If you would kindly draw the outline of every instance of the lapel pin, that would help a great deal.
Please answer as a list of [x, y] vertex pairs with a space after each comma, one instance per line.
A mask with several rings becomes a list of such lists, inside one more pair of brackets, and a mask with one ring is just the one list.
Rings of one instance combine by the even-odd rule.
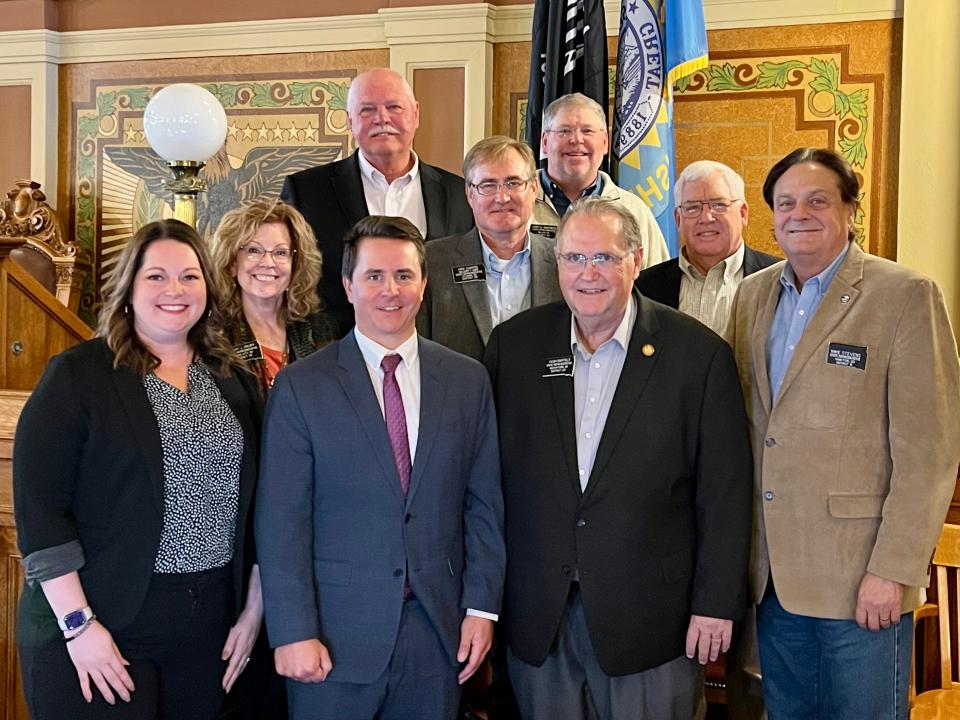
[[641, 351], [644, 356], [648, 357], [652, 356], [655, 352], [655, 347], [651, 344], [647, 343], [642, 346]]
[[840, 302], [843, 303], [848, 303], [850, 300], [850, 295], [848, 294], [842, 294], [840, 298]]

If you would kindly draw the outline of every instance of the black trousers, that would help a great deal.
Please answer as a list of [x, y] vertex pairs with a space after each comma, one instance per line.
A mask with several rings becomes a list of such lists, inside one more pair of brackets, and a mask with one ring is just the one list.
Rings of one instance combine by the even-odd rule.
[[82, 695], [76, 670], [61, 638], [36, 647], [20, 647], [25, 692], [32, 720], [214, 720], [220, 712], [225, 695], [220, 684], [227, 664], [219, 658], [234, 615], [232, 585], [229, 566], [190, 574], [154, 574], [143, 607], [129, 627], [119, 630], [110, 629], [121, 654], [131, 663], [127, 669], [136, 687], [129, 704], [115, 695], [117, 704], [110, 706], [91, 682], [93, 702], [87, 703]]

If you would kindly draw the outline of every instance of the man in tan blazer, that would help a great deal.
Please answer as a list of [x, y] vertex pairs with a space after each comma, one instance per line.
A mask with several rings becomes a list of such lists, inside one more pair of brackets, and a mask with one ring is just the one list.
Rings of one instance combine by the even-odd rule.
[[806, 148], [793, 151], [772, 168], [763, 187], [764, 198], [774, 211], [775, 235], [787, 259], [744, 280], [734, 306], [729, 335], [735, 350], [751, 423], [755, 465], [755, 522], [751, 577], [756, 602], [765, 703], [771, 720], [817, 718], [905, 718], [912, 635], [912, 612], [922, 601], [929, 561], [954, 487], [960, 455], [960, 362], [941, 293], [933, 282], [897, 264], [865, 254], [854, 240], [853, 228], [859, 185], [850, 165], [833, 151]]

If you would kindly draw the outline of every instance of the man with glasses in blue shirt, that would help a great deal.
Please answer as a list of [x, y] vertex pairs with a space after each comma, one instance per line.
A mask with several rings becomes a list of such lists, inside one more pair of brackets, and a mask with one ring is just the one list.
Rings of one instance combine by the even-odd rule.
[[417, 321], [419, 334], [480, 361], [490, 333], [495, 326], [524, 310], [560, 299], [553, 239], [530, 233], [529, 225], [536, 192], [536, 169], [533, 154], [528, 145], [504, 136], [493, 136], [477, 142], [465, 156], [462, 167], [466, 183], [466, 197], [474, 216], [475, 227], [466, 233], [436, 240], [427, 245], [427, 266], [430, 279]]
[[865, 253], [857, 242], [855, 223], [860, 186], [855, 171], [841, 155], [828, 149], [798, 148], [774, 165], [763, 184], [763, 197], [773, 211], [775, 237], [788, 260], [745, 279], [735, 302], [729, 332], [745, 389], [755, 457], [754, 534], [750, 576], [757, 617], [764, 700], [770, 719], [905, 720], [908, 712], [907, 689], [912, 648], [912, 611], [923, 602], [929, 561], [954, 489], [960, 453], [960, 362], [942, 295], [934, 282], [898, 264]]
[[541, 156], [547, 159], [546, 167], [539, 172], [538, 192], [533, 214], [532, 232], [555, 238], [559, 222], [573, 202], [582, 197], [602, 197], [618, 203], [632, 215], [639, 227], [643, 241], [643, 268], [668, 260], [669, 253], [663, 236], [650, 209], [640, 197], [618, 187], [611, 177], [599, 169], [610, 147], [604, 109], [595, 101], [580, 93], [572, 93], [556, 99], [544, 109], [541, 140]]
[[642, 234], [631, 213], [615, 201], [589, 197], [576, 201], [560, 223], [557, 244], [560, 288], [565, 301], [534, 308], [494, 328], [484, 357], [494, 385], [500, 435], [508, 561], [504, 616], [511, 678], [524, 720], [579, 718], [686, 720], [698, 716], [703, 696], [702, 665], [728, 649], [733, 623], [743, 612], [750, 527], [750, 451], [742, 395], [730, 346], [695, 320], [644, 297], [632, 287], [643, 259]]

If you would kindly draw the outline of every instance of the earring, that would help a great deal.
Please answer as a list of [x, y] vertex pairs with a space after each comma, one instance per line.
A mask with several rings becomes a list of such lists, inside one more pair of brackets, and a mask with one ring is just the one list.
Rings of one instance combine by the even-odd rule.
[[124, 315], [128, 315], [129, 314], [130, 304], [126, 304], [123, 309]]

